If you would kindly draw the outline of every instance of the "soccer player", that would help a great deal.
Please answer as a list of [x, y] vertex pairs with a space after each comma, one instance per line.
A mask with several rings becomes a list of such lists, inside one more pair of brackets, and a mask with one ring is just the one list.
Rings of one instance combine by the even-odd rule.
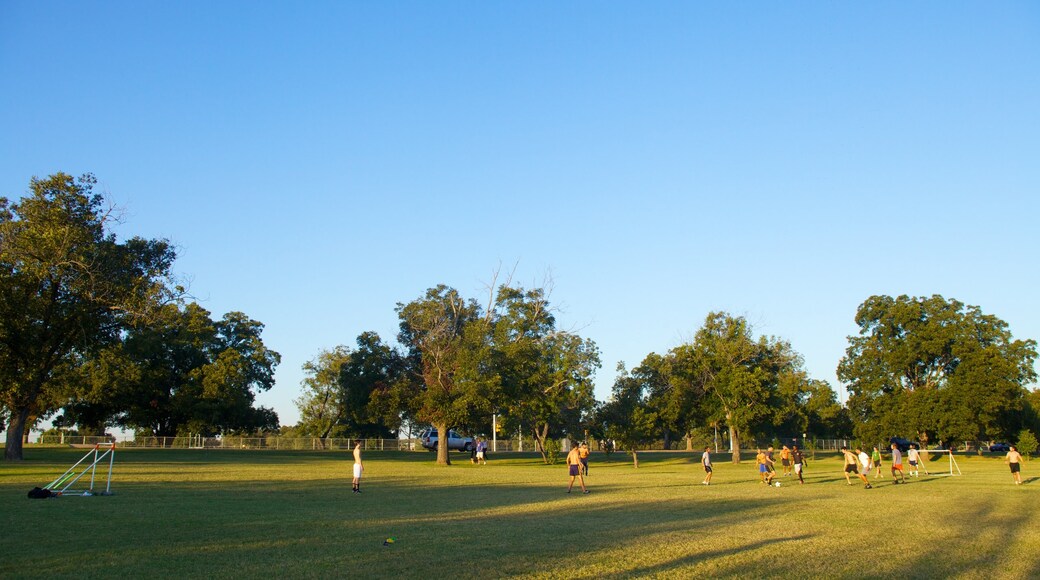
[[860, 465], [860, 469], [858, 474], [860, 478], [864, 483], [867, 490], [872, 488], [867, 477], [870, 472], [871, 466], [870, 456], [860, 448], [856, 448], [856, 452]]
[[1010, 470], [1016, 485], [1021, 485], [1022, 483], [1020, 471], [1021, 461], [1022, 457], [1015, 446], [1011, 446], [1009, 451], [1006, 456], [1005, 462], [1009, 464]]
[[910, 466], [910, 475], [917, 477], [919, 477], [919, 463], [921, 463], [921, 467], [924, 467], [926, 475], [929, 475], [926, 467], [921, 461], [919, 452], [914, 444], [911, 444], [908, 453], [908, 459]]
[[871, 464], [875, 472], [874, 479], [878, 479], [882, 477], [882, 455], [879, 450], [878, 446], [874, 446], [871, 456]]
[[581, 468], [583, 475], [586, 476], [588, 475], [588, 467], [590, 452], [588, 448], [587, 443], [582, 442], [579, 447], [579, 456]]
[[706, 447], [702, 455], [701, 462], [702, 465], [706, 474], [705, 478], [702, 483], [704, 485], [710, 485], [710, 481], [713, 473], [710, 456], [710, 447]]
[[856, 468], [856, 455], [852, 454], [848, 447], [841, 447], [841, 454], [844, 459], [844, 474], [846, 474], [846, 483], [852, 486], [852, 479], [848, 478], [850, 473], [860, 473]]
[[791, 451], [788, 446], [784, 445], [781, 450], [780, 455], [782, 466], [782, 475], [787, 476], [791, 475]]
[[359, 441], [356, 441], [353, 453], [354, 462], [353, 467], [353, 478], [352, 483], [353, 489], [353, 493], [361, 493], [360, 486], [360, 481], [363, 471], [363, 465], [361, 455], [361, 445]]
[[569, 452], [566, 459], [570, 478], [567, 493], [571, 493], [575, 477], [578, 477], [580, 485], [584, 494], [588, 494], [589, 492], [584, 483], [584, 476], [582, 475], [579, 448], [574, 446]]
[[769, 468], [769, 459], [767, 454], [760, 449], [757, 450], [756, 460], [760, 475], [760, 481], [768, 485], [772, 482], [773, 473]]
[[[904, 483], [905, 485], [905, 478], [902, 467], [902, 454], [895, 443], [891, 444], [892, 456], [892, 460], [891, 471], [893, 478], [895, 484]], [[899, 479], [896, 478], [897, 471], [899, 474]]]
[[794, 470], [795, 473], [798, 477], [800, 484], [804, 484], [803, 471], [805, 460], [803, 455], [799, 448], [795, 444], [792, 451]]
[[767, 463], [767, 467], [769, 472], [771, 476], [770, 481], [775, 477], [775, 473], [774, 448], [771, 446], [769, 446], [766, 451]]

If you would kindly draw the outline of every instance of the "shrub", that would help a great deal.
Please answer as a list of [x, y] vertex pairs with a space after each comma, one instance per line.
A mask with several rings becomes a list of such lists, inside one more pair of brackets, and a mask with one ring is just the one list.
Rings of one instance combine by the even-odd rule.
[[1037, 450], [1038, 444], [1037, 439], [1032, 432], [1027, 429], [1023, 429], [1019, 434], [1017, 446], [1018, 451], [1025, 457], [1027, 458]]
[[546, 438], [544, 446], [545, 448], [547, 462], [551, 465], [555, 465], [559, 459], [561, 446], [558, 440], [550, 438]]

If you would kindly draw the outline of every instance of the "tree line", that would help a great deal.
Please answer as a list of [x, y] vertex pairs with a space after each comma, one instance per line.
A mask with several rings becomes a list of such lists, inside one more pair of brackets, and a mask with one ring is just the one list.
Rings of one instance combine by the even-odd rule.
[[[829, 383], [809, 377], [800, 354], [783, 338], [756, 335], [745, 318], [724, 312], [710, 312], [692, 339], [662, 354], [650, 353], [631, 370], [619, 364], [609, 400], [596, 401], [592, 384], [602, 361], [595, 341], [559, 327], [547, 289], [492, 283], [483, 303], [442, 284], [395, 308], [400, 326], [392, 345], [373, 332], [362, 332], [355, 344], [324, 351], [304, 365], [299, 425], [281, 430], [312, 436], [393, 437], [406, 425], [431, 425], [443, 433], [455, 428], [474, 434], [490, 434], [493, 416], [504, 433], [529, 432], [544, 457], [551, 442], [560, 438], [612, 440], [633, 453], [651, 441], [701, 443], [716, 429], [727, 433], [736, 461], [745, 442], [802, 433], [825, 438], [850, 437], [879, 442], [896, 435], [923, 442], [1009, 439], [1020, 430], [1040, 428], [1040, 395], [1028, 388], [1035, 382], [1036, 341], [1014, 339], [1006, 322], [975, 307], [944, 297], [871, 296], [854, 313], [859, 332], [851, 338], [837, 371], [850, 396], [843, 406]], [[0, 418], [7, 435], [6, 458], [21, 459], [23, 437], [39, 420], [54, 416], [55, 427], [76, 427], [84, 434], [99, 434], [112, 425], [155, 436], [249, 433], [280, 429], [276, 412], [255, 405], [256, 393], [272, 388], [280, 355], [262, 343], [263, 324], [238, 311], [217, 318], [192, 300], [170, 271], [177, 254], [169, 241], [133, 237], [121, 242], [111, 230], [119, 215], [93, 190], [96, 179], [59, 173], [44, 179], [32, 178], [28, 194], [16, 203], [0, 197]], [[439, 446], [437, 462], [450, 463], [446, 446]]]
[[5, 459], [21, 460], [26, 432], [41, 420], [62, 412], [52, 421], [57, 428], [77, 426], [82, 434], [101, 434], [112, 425], [159, 436], [199, 433], [204, 435], [278, 428], [278, 417], [272, 409], [254, 407], [255, 393], [272, 388], [274, 369], [281, 358], [261, 341], [263, 325], [240, 312], [230, 312], [218, 320], [189, 298], [170, 271], [177, 254], [169, 241], [133, 237], [121, 242], [112, 231], [120, 216], [94, 189], [97, 180], [90, 174], [77, 178], [59, 173], [30, 181], [28, 194], [16, 203], [0, 197], [0, 423], [6, 432]]
[[[444, 434], [450, 427], [474, 434], [488, 434], [494, 414], [504, 433], [529, 432], [545, 458], [547, 441], [556, 438], [611, 440], [630, 452], [638, 465], [637, 450], [653, 441], [703, 443], [713, 430], [725, 430], [736, 462], [744, 442], [801, 434], [822, 438], [853, 438], [881, 443], [896, 435], [922, 442], [1010, 439], [1023, 428], [1038, 429], [1040, 397], [1028, 388], [1035, 380], [1036, 341], [1014, 339], [1005, 322], [974, 307], [940, 297], [872, 296], [858, 308], [855, 319], [858, 329], [838, 367], [838, 376], [848, 387], [849, 401], [842, 406], [829, 382], [809, 377], [800, 354], [785, 339], [756, 335], [745, 318], [720, 311], [709, 313], [693, 339], [662, 354], [650, 353], [631, 371], [620, 363], [609, 400], [598, 403], [592, 394], [592, 381], [601, 361], [594, 341], [558, 328], [545, 291], [503, 284], [483, 306], [443, 284], [396, 308], [400, 324], [396, 347], [387, 346], [373, 331], [359, 335], [356, 348], [341, 346], [323, 353], [304, 366], [303, 394], [296, 400], [302, 417], [294, 432], [314, 436], [393, 436], [406, 424], [430, 424]], [[438, 463], [451, 463], [445, 446], [438, 447]]]

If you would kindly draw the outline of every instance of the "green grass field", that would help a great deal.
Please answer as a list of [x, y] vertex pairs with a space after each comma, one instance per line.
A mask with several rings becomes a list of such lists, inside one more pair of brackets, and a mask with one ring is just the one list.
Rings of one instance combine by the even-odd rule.
[[780, 489], [759, 485], [752, 461], [735, 466], [717, 455], [714, 485], [705, 488], [698, 458], [686, 453], [642, 453], [638, 470], [622, 455], [593, 454], [588, 484], [592, 494], [566, 494], [566, 467], [544, 465], [534, 456], [498, 455], [486, 466], [473, 466], [460, 454], [452, 467], [437, 467], [427, 453], [367, 453], [362, 495], [350, 493], [350, 453], [193, 450], [118, 450], [112, 497], [66, 497], [44, 500], [26, 499], [28, 489], [49, 482], [82, 456], [84, 450], [27, 448], [24, 463], [0, 463], [0, 519], [6, 532], [0, 578], [115, 577], [409, 577], [442, 578], [534, 577], [587, 578], [615, 577], [1034, 578], [1040, 576], [1040, 484], [1031, 463], [1024, 468], [1025, 485], [1015, 486], [1001, 458], [958, 457], [963, 477], [925, 477], [894, 487], [888, 479], [871, 490], [846, 485], [834, 454], [810, 463], [805, 486], [783, 477]]

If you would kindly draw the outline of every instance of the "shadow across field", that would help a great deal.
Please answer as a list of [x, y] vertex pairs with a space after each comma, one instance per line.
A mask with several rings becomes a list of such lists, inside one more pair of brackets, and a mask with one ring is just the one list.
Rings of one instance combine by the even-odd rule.
[[[713, 486], [698, 486], [703, 473], [673, 456], [641, 458], [639, 471], [626, 462], [593, 462], [589, 495], [567, 494], [565, 467], [541, 465], [537, 456], [504, 458], [479, 467], [464, 461], [450, 468], [433, 465], [430, 454], [368, 453], [361, 495], [350, 493], [350, 454], [331, 452], [215, 452], [203, 457], [192, 451], [140, 452], [116, 467], [115, 497], [26, 501], [25, 478], [38, 472], [9, 470], [0, 487], [0, 522], [10, 529], [31, 526], [33, 532], [10, 542], [0, 563], [0, 578], [151, 576], [159, 569], [164, 576], [203, 577], [545, 577], [863, 577], [888, 577], [982, 576], [1027, 577], [1038, 574], [1031, 490], [1011, 488], [999, 497], [967, 495], [953, 478], [920, 478], [928, 486], [882, 486], [875, 492], [851, 493], [827, 463], [802, 486], [786, 481], [781, 489], [765, 489], [749, 466], [719, 466]], [[887, 547], [890, 540], [911, 530], [929, 546], [944, 548], [936, 558]], [[777, 553], [815, 555], [778, 563]], [[35, 549], [40, 538], [47, 538], [47, 550]], [[96, 550], [98, 542], [118, 550]]]

